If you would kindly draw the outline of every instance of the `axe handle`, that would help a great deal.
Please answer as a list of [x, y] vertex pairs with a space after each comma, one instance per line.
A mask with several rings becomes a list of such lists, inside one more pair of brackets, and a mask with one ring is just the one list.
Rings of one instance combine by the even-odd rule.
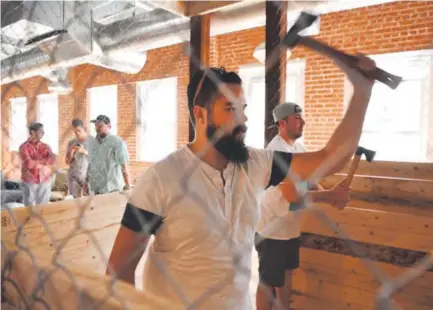
[[361, 157], [360, 155], [355, 155], [353, 159], [349, 170], [346, 178], [347, 180], [349, 187], [353, 179], [355, 173], [359, 165]]
[[374, 71], [367, 72], [360, 69], [356, 66], [358, 60], [357, 57], [347, 54], [337, 49], [319, 41], [315, 39], [308, 37], [299, 36], [296, 44], [301, 44], [315, 51], [329, 56], [332, 58], [340, 60], [348, 65], [356, 68], [367, 77], [377, 80], [383, 83], [392, 89], [396, 89], [402, 80], [402, 77], [397, 76], [389, 73], [377, 67]]

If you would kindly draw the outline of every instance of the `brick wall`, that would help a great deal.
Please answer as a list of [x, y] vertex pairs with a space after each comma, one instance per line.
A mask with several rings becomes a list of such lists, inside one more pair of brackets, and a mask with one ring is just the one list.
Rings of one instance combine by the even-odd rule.
[[[62, 140], [59, 165], [63, 165], [63, 160], [66, 138], [71, 136], [69, 125], [74, 116], [88, 120], [87, 112], [86, 89], [95, 86], [118, 84], [118, 132], [127, 142], [132, 161], [131, 166], [134, 175], [150, 164], [136, 161], [135, 98], [135, 81], [175, 76], [179, 77], [178, 90], [179, 97], [178, 102], [178, 146], [184, 145], [188, 139], [188, 119], [186, 93], [188, 78], [188, 59], [183, 53], [183, 45], [179, 44], [148, 52], [148, 62], [141, 72], [135, 75], [122, 74], [89, 65], [83, 65], [70, 70], [70, 77], [75, 91], [67, 96], [59, 96], [59, 120], [60, 136]], [[321, 31], [318, 38], [337, 47], [352, 53], [359, 51], [368, 54], [388, 53], [432, 48], [433, 28], [433, 2], [403, 1], [348, 11], [332, 13], [321, 17]], [[338, 71], [328, 59], [302, 48], [296, 48], [291, 57], [306, 59], [305, 117], [307, 124], [305, 130], [305, 141], [308, 149], [316, 149], [324, 144], [342, 117], [343, 107], [343, 74]], [[214, 37], [211, 41], [211, 64], [225, 67], [231, 70], [237, 70], [242, 65], [257, 63], [252, 56], [255, 47], [265, 39], [264, 27]], [[45, 80], [38, 77], [2, 86], [2, 169], [9, 171], [18, 163], [7, 150], [9, 98], [24, 96], [28, 97], [28, 122], [35, 118], [35, 99], [38, 94], [48, 92]]]

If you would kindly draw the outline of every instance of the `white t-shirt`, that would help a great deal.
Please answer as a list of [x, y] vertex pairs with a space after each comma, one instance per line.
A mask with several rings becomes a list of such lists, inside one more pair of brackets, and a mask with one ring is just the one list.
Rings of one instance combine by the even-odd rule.
[[155, 235], [154, 241], [148, 250], [149, 255], [144, 268], [143, 290], [147, 297], [143, 302], [143, 309], [185, 309], [192, 303], [198, 303], [194, 309], [244, 310], [252, 308], [249, 287], [254, 236], [260, 216], [259, 201], [269, 183], [272, 169], [273, 151], [249, 148], [248, 172], [240, 165], [229, 163], [222, 174], [201, 160], [185, 146], [151, 167], [142, 175], [133, 191], [130, 201], [135, 206], [163, 217], [163, 223]]
[[[261, 216], [257, 231], [261, 236], [270, 239], [287, 240], [299, 237], [300, 235], [300, 216], [299, 212], [293, 212], [287, 211], [289, 208], [289, 204], [282, 194], [278, 187], [271, 186], [266, 190], [261, 203]], [[267, 149], [292, 153], [306, 152], [302, 144], [296, 141], [291, 147], [280, 135], [276, 135], [267, 146]], [[306, 186], [305, 182], [302, 186]]]

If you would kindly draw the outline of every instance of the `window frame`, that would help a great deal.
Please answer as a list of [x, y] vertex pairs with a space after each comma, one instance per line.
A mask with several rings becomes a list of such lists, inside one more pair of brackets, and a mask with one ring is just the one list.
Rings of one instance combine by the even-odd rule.
[[[118, 136], [119, 128], [118, 129], [119, 121], [119, 111], [118, 88], [118, 84], [107, 84], [109, 85], [104, 85], [87, 88], [87, 114], [89, 118], [88, 121], [95, 119], [98, 115], [102, 114], [108, 116], [110, 119], [112, 128], [111, 129], [111, 133]], [[110, 87], [115, 91], [115, 110], [116, 114], [115, 117], [106, 113], [102, 111], [97, 113], [97, 114], [92, 116], [92, 91], [102, 90], [105, 89], [109, 89]], [[90, 126], [89, 131], [90, 135], [95, 135], [94, 126]]]
[[17, 147], [16, 149], [12, 149], [11, 142], [11, 136], [13, 132], [16, 132], [13, 127], [14, 127], [13, 120], [12, 122], [14, 112], [13, 110], [13, 106], [15, 103], [19, 103], [19, 104], [23, 103], [25, 107], [25, 116], [24, 114], [25, 120], [26, 128], [24, 129], [28, 137], [28, 128], [27, 130], [28, 122], [27, 116], [28, 110], [28, 105], [27, 98], [25, 97], [17, 97], [9, 99], [9, 122], [8, 127], [9, 131], [8, 144], [8, 151], [13, 152], [18, 152], [19, 150], [20, 145], [25, 142], [25, 140], [20, 142], [18, 142]]
[[[422, 158], [415, 160], [411, 159], [406, 161], [391, 159], [380, 158], [380, 161], [393, 162], [411, 162], [418, 163], [433, 162], [433, 134], [430, 132], [433, 128], [433, 124], [429, 124], [428, 120], [433, 118], [433, 49], [426, 50], [420, 50], [401, 52], [367, 55], [371, 58], [376, 61], [378, 67], [382, 67], [384, 70], [388, 70], [386, 65], [392, 63], [398, 63], [402, 61], [407, 62], [414, 61], [421, 62], [425, 61], [428, 63], [426, 81], [424, 85], [420, 85], [423, 87], [421, 102], [420, 120], [421, 124], [420, 133]], [[353, 93], [353, 87], [345, 75], [344, 80], [344, 97], [343, 111], [346, 112], [350, 99]], [[399, 72], [395, 72], [388, 69], [391, 73], [399, 75]], [[385, 133], [376, 132], [381, 135], [385, 135]], [[402, 74], [404, 80], [406, 75]], [[409, 80], [413, 79], [412, 75]], [[363, 131], [363, 133], [371, 131]], [[386, 66], [381, 66], [382, 64]]]

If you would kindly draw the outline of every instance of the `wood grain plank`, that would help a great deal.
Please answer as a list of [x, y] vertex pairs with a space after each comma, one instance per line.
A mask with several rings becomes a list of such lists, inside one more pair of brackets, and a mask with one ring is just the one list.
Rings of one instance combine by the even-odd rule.
[[[402, 179], [378, 177], [360, 176], [355, 176], [351, 184], [351, 188], [353, 192], [365, 194], [376, 197], [382, 197], [394, 199], [400, 199], [409, 200], [413, 198], [422, 199], [433, 202], [433, 181], [429, 180]], [[343, 176], [339, 175], [334, 175], [323, 179], [320, 183], [326, 188], [330, 188], [337, 183], [342, 180]]]
[[[372, 276], [372, 272], [368, 268], [364, 261], [358, 258], [315, 250], [311, 249], [301, 248], [301, 267], [304, 264], [310, 264], [318, 267], [316, 268], [325, 268], [335, 270], [336, 272], [344, 274], [349, 273], [353, 273], [359, 275], [363, 275]], [[372, 264], [383, 271], [389, 278], [394, 278], [409, 270], [409, 268], [400, 267], [389, 264], [379, 262], [371, 261]], [[410, 284], [411, 286], [429, 289], [432, 287], [433, 281], [433, 272], [426, 272], [416, 279]]]
[[[374, 297], [380, 285], [361, 259], [341, 255], [303, 248], [301, 251], [301, 268], [294, 273], [295, 290], [299, 291], [303, 294], [338, 304], [345, 304], [348, 310], [357, 307], [360, 303], [364, 308], [372, 309], [374, 302]], [[429, 272], [424, 274], [419, 278], [405, 286], [402, 290], [393, 296], [398, 303], [406, 309], [430, 309], [433, 305], [433, 297], [431, 294], [431, 288], [433, 284], [433, 273]], [[390, 278], [395, 277], [410, 269], [392, 266], [394, 265], [372, 262], [379, 268]], [[339, 286], [341, 290], [339, 293], [338, 288]]]
[[[433, 163], [414, 163], [398, 162], [376, 161], [369, 163], [362, 159], [355, 174], [357, 175], [370, 176], [388, 177], [403, 178], [416, 179], [433, 180]], [[349, 162], [343, 170], [342, 173], [347, 174], [351, 163]]]

